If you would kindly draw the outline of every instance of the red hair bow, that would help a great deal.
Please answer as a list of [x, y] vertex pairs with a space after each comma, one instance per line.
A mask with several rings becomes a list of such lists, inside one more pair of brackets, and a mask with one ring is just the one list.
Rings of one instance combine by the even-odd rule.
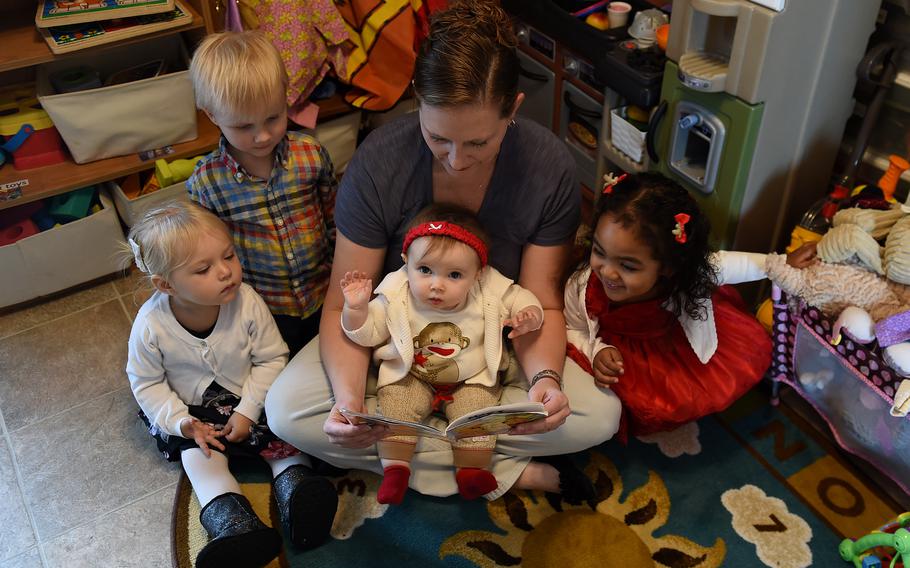
[[615, 176], [611, 173], [604, 175], [604, 184], [602, 192], [604, 194], [611, 194], [614, 188], [617, 184], [621, 182], [628, 177], [629, 173], [624, 173], [619, 176]]
[[683, 213], [678, 213], [673, 217], [676, 221], [676, 225], [672, 232], [675, 237], [675, 240], [680, 243], [685, 243], [687, 240], [687, 236], [685, 230], [685, 225], [690, 221], [690, 215]]

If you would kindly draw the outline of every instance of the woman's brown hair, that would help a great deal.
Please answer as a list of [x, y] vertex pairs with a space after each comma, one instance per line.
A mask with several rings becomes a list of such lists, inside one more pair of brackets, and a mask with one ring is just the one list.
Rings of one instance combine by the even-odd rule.
[[456, 0], [449, 8], [434, 15], [431, 20], [428, 36], [419, 49], [414, 74], [414, 87], [419, 103], [431, 106], [448, 107], [481, 103], [492, 103], [498, 107], [502, 118], [510, 116], [518, 93], [519, 62], [516, 50], [517, 43], [509, 16], [493, 0]]

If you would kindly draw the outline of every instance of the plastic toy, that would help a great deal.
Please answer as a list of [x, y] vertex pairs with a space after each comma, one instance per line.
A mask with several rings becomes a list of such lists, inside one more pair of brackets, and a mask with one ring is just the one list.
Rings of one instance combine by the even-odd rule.
[[88, 215], [95, 196], [96, 190], [95, 186], [88, 186], [83, 188], [60, 195], [51, 198], [49, 205], [49, 212], [52, 217], [59, 222], [64, 223], [80, 219]]
[[187, 179], [192, 173], [196, 165], [204, 156], [200, 155], [189, 159], [179, 159], [168, 162], [163, 159], [156, 160], [155, 165], [155, 176], [160, 187], [166, 187], [178, 183]]
[[903, 568], [908, 564], [904, 561], [910, 560], [910, 532], [906, 528], [910, 523], [910, 513], [903, 513], [893, 520], [869, 534], [864, 536], [857, 540], [845, 539], [839, 544], [839, 552], [843, 561], [852, 562], [856, 568], [865, 568], [882, 567], [884, 562], [891, 562], [887, 565], [891, 568]]
[[[902, 157], [897, 155], [889, 155], [889, 165], [888, 169], [878, 182], [878, 187], [881, 188], [886, 199], [890, 201], [894, 201], [893, 196], [897, 186], [900, 177], [903, 172], [910, 168], [910, 163]], [[904, 205], [904, 212], [910, 212], [910, 208]]]
[[0, 246], [6, 246], [14, 243], [19, 240], [23, 239], [38, 233], [39, 229], [31, 219], [27, 218], [17, 223], [0, 229]]
[[0, 90], [0, 166], [6, 161], [6, 154], [11, 155], [14, 167], [18, 170], [22, 170], [40, 167], [64, 161], [66, 157], [62, 139], [49, 116], [41, 107], [36, 97], [33, 85], [20, 85], [9, 89]]
[[31, 216], [32, 221], [37, 225], [40, 231], [45, 231], [53, 227], [56, 223], [47, 208], [42, 206], [40, 210], [39, 210]]
[[600, 11], [598, 12], [594, 12], [588, 15], [585, 20], [585, 23], [595, 28], [602, 31], [610, 28], [609, 20], [605, 12]]
[[99, 71], [85, 65], [66, 69], [50, 74], [49, 79], [54, 89], [58, 93], [70, 93], [102, 87]]

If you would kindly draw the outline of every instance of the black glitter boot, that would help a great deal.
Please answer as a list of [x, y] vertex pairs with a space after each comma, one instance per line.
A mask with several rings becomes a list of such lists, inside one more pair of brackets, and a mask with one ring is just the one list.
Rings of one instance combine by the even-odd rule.
[[277, 531], [265, 525], [256, 514], [245, 496], [235, 493], [225, 493], [215, 498], [204, 507], [199, 515], [201, 523], [208, 533], [211, 540], [198, 554], [196, 560], [196, 568], [222, 568], [226, 566], [250, 568], [263, 566], [277, 556], [281, 550], [281, 539]]
[[338, 504], [338, 498], [336, 488], [327, 478], [315, 475], [309, 467], [302, 465], [293, 465], [284, 470], [273, 480], [273, 490], [282, 523], [295, 546], [303, 550], [315, 548], [327, 540], [333, 523]]

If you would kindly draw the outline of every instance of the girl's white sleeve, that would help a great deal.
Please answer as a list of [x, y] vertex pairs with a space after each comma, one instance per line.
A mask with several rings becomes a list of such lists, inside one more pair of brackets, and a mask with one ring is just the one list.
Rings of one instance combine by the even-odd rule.
[[508, 313], [508, 318], [511, 319], [515, 317], [519, 311], [532, 306], [536, 307], [540, 310], [541, 318], [540, 325], [534, 331], [542, 326], [543, 322], [543, 307], [535, 295], [530, 291], [516, 284], [511, 284], [503, 296], [502, 304]]
[[717, 272], [718, 285], [731, 284], [761, 280], [767, 278], [767, 273], [765, 269], [766, 254], [731, 251], [719, 251], [712, 254], [709, 260]]
[[389, 340], [391, 336], [390, 331], [386, 323], [386, 301], [382, 296], [378, 296], [368, 303], [368, 314], [364, 324], [357, 329], [352, 330], [346, 329], [342, 318], [341, 326], [347, 337], [359, 345], [366, 347], [372, 347], [383, 344]]
[[138, 315], [131, 332], [128, 350], [128, 361], [126, 370], [134, 397], [151, 423], [170, 435], [183, 436], [179, 426], [183, 420], [191, 418], [186, 403], [180, 399], [167, 382], [162, 355], [158, 348], [157, 339], [144, 320]]
[[268, 389], [287, 364], [289, 350], [282, 338], [273, 317], [259, 294], [252, 291], [244, 300], [249, 307], [251, 350], [251, 368], [250, 375], [242, 386], [241, 399], [235, 410], [256, 423], [260, 418]]
[[581, 273], [576, 273], [567, 281], [564, 298], [564, 313], [567, 329], [567, 341], [581, 351], [588, 359], [592, 366], [595, 357], [600, 351], [608, 346], [596, 335], [599, 328], [599, 323], [589, 321], [582, 298], [588, 280], [581, 278], [581, 274], [590, 274], [586, 270]]

